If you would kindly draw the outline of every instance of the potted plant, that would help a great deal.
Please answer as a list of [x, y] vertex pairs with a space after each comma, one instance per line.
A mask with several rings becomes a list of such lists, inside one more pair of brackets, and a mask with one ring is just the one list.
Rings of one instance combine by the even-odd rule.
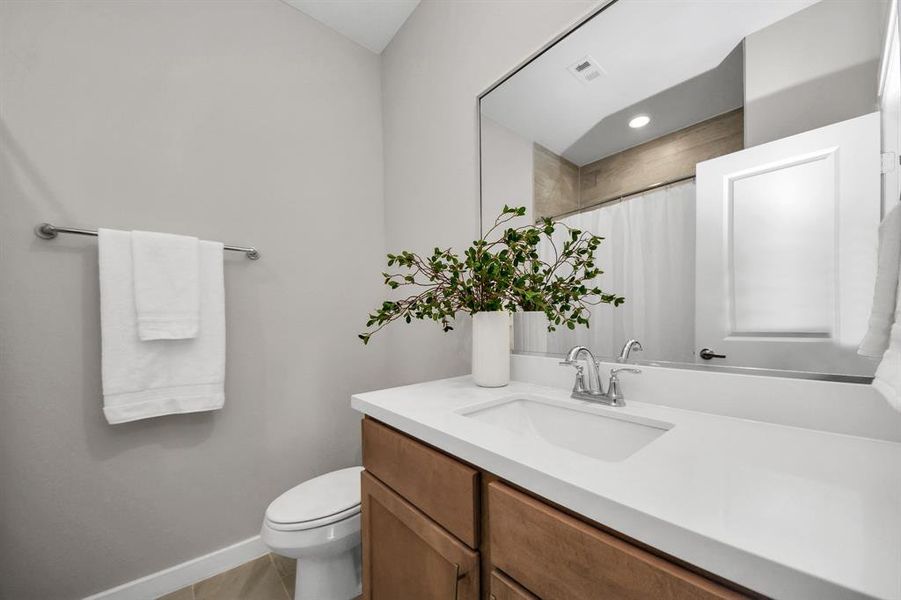
[[[471, 313], [473, 326], [473, 378], [478, 385], [489, 387], [504, 386], [509, 382], [509, 314], [518, 310], [545, 313], [547, 332], [563, 325], [573, 330], [577, 325], [589, 326], [590, 306], [603, 303], [619, 306], [625, 298], [604, 291], [590, 282], [603, 273], [594, 263], [595, 253], [603, 238], [545, 219], [538, 224], [504, 229], [504, 225], [514, 218], [525, 215], [525, 207], [505, 207], [490, 230], [468, 247], [461, 257], [451, 249], [435, 248], [431, 255], [424, 256], [408, 251], [387, 255], [388, 267], [399, 271], [383, 273], [384, 282], [391, 290], [412, 287], [416, 292], [403, 298], [385, 300], [375, 312], [369, 315], [366, 331], [357, 337], [367, 344], [372, 335], [395, 320], [411, 321], [429, 319], [439, 323], [445, 332], [451, 330], [457, 313]], [[555, 257], [546, 262], [540, 259], [538, 247], [542, 239], [548, 239]], [[556, 240], [552, 238], [559, 227], [565, 229], [565, 238]]]

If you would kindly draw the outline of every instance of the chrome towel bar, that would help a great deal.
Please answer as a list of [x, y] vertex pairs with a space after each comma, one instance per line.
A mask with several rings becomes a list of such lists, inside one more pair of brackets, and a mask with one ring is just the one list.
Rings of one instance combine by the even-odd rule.
[[[49, 223], [41, 223], [35, 227], [34, 231], [36, 236], [43, 239], [55, 239], [59, 233], [73, 234], [97, 237], [98, 234], [96, 230], [92, 230], [77, 228], [56, 226]], [[224, 245], [224, 249], [230, 251], [243, 252], [251, 260], [258, 260], [261, 255], [257, 248], [232, 245]]]

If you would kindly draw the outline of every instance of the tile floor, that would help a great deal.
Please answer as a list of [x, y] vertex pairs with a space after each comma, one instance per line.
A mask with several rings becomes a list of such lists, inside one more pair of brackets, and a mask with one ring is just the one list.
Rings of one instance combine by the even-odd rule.
[[273, 554], [268, 554], [259, 558], [217, 575], [162, 597], [157, 600], [293, 600], [296, 561]]

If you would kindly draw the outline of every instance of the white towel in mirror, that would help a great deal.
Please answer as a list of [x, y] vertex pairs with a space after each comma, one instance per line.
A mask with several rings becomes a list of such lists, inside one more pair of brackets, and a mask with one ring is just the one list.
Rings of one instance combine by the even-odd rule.
[[874, 378], [873, 385], [887, 400], [892, 407], [901, 412], [901, 295], [898, 288], [901, 277], [901, 205], [896, 205], [885, 218], [880, 226], [879, 238], [880, 242], [877, 277], [868, 331], [858, 350], [861, 355], [882, 357]]
[[885, 217], [879, 227], [879, 244], [877, 270], [873, 301], [867, 331], [858, 348], [858, 355], [881, 358], [889, 346], [890, 329], [895, 321], [895, 315], [901, 266], [901, 205], [896, 205]]

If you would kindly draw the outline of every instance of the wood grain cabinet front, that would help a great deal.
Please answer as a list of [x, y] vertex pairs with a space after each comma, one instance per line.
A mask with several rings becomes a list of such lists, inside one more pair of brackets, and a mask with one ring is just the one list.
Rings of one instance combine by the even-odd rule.
[[362, 507], [363, 600], [478, 600], [480, 591], [479, 553], [469, 548], [432, 521], [422, 512], [368, 473], [363, 472], [361, 485]]
[[479, 472], [472, 468], [424, 444], [372, 419], [366, 418], [363, 422], [363, 466], [368, 471], [470, 547], [476, 549], [479, 543], [478, 530], [478, 502]]
[[490, 554], [492, 565], [544, 600], [695, 600], [736, 599], [744, 596], [579, 520], [499, 482], [492, 482], [488, 488]]
[[490, 587], [489, 600], [541, 600], [517, 583], [499, 571], [495, 570], [491, 572], [490, 581]]

